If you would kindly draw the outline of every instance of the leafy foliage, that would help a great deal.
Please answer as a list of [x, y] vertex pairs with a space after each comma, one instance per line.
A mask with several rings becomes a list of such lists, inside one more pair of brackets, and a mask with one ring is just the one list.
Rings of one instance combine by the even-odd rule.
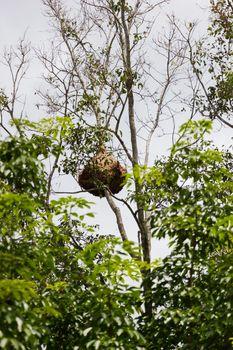
[[[170, 255], [154, 267], [149, 277], [152, 284], [150, 297], [153, 305], [153, 313], [151, 318], [144, 317], [142, 311], [144, 299], [140, 286], [141, 273], [145, 267], [138, 259], [129, 257], [140, 255], [127, 241], [122, 247], [117, 239], [96, 234], [96, 228], [86, 224], [85, 218], [94, 216], [90, 210], [90, 203], [81, 198], [68, 197], [51, 200], [49, 206], [44, 200], [48, 178], [41, 161], [36, 138], [14, 140], [8, 139], [1, 142], [2, 156], [2, 184], [0, 198], [0, 219], [1, 223], [0, 256], [1, 260], [0, 275], [0, 347], [6, 349], [38, 349], [43, 345], [50, 349], [171, 349], [230, 349], [232, 333], [232, 291], [231, 286], [233, 277], [232, 262], [232, 230], [233, 224], [232, 209], [232, 153], [217, 151], [203, 136], [212, 129], [210, 121], [189, 121], [181, 127], [179, 139], [172, 149], [169, 158], [158, 160], [152, 168], [136, 166], [133, 171], [142, 189], [139, 201], [151, 215], [151, 224], [153, 235], [158, 238], [169, 237], [172, 250]], [[15, 150], [8, 158], [9, 144]], [[129, 174], [128, 179], [129, 187], [133, 176]], [[18, 185], [24, 175], [22, 188]], [[134, 200], [132, 191], [129, 200]], [[138, 323], [138, 315], [140, 320], [140, 329]]]
[[106, 130], [95, 127], [88, 127], [81, 124], [83, 123], [79, 123], [72, 131], [67, 140], [67, 144], [65, 156], [63, 162], [63, 171], [67, 174], [72, 174], [74, 177], [77, 173], [77, 170], [83, 168], [83, 166], [87, 164], [90, 159], [94, 156], [101, 146], [105, 144], [110, 138]]
[[152, 293], [153, 315], [151, 320], [145, 319], [143, 324], [145, 335], [149, 342], [148, 349], [231, 349], [231, 345], [229, 340], [232, 335], [233, 318], [232, 313], [232, 291], [230, 286], [233, 281], [232, 256], [233, 241], [232, 154], [221, 152], [210, 147], [210, 143], [203, 138], [205, 132], [209, 130], [210, 125], [209, 121], [201, 121], [196, 123], [190, 122], [184, 125], [180, 131], [186, 134], [172, 147], [171, 156], [166, 160], [156, 162], [155, 166], [160, 177], [156, 175], [146, 182], [147, 200], [147, 206], [152, 212], [152, 219], [151, 223], [154, 236], [160, 238], [169, 237], [172, 251], [150, 275], [153, 282]]
[[[233, 336], [232, 293], [233, 271], [233, 180], [233, 157], [231, 151], [220, 151], [204, 136], [212, 130], [211, 120], [191, 120], [180, 128], [180, 137], [172, 148], [169, 157], [158, 159], [152, 167], [139, 165], [137, 138], [148, 132], [146, 143], [148, 147], [168, 103], [174, 100], [168, 90], [170, 83], [180, 81], [178, 67], [183, 66], [186, 49], [181, 47], [174, 31], [166, 42], [157, 42], [167, 57], [167, 80], [157, 83], [162, 87], [160, 99], [151, 94], [144, 84], [147, 78], [150, 85], [152, 69], [146, 69], [139, 49], [151, 28], [143, 15], [166, 0], [150, 5], [147, 0], [132, 6], [126, 1], [105, 1], [103, 6], [82, 2], [82, 11], [89, 19], [80, 24], [65, 12], [60, 1], [44, 0], [50, 18], [54, 19], [61, 36], [54, 44], [55, 54], [51, 59], [46, 54], [41, 56], [49, 72], [45, 79], [55, 91], [54, 96], [41, 93], [50, 109], [60, 115], [33, 122], [15, 117], [14, 105], [17, 99], [18, 85], [25, 73], [27, 50], [20, 42], [20, 55], [15, 57], [21, 62], [14, 76], [13, 51], [6, 57], [15, 90], [10, 100], [0, 89], [1, 126], [7, 137], [0, 142], [0, 349], [78, 349], [82, 350], [115, 349], [134, 349], [169, 350], [176, 349], [231, 350]], [[117, 217], [119, 230], [122, 234], [123, 243], [111, 236], [97, 234], [97, 226], [86, 223], [93, 215], [90, 203], [82, 198], [71, 196], [51, 199], [53, 175], [62, 172], [76, 176], [77, 168], [82, 168], [105, 143], [111, 141], [114, 136], [134, 169], [124, 177], [129, 196], [126, 203], [138, 226], [139, 247], [128, 241], [118, 208], [108, 199], [109, 203]], [[213, 119], [229, 120], [232, 112], [232, 1], [211, 0], [212, 22], [209, 29], [210, 39], [207, 51], [201, 43], [191, 63], [205, 94], [197, 100], [199, 110]], [[149, 265], [151, 234], [158, 239], [167, 238], [172, 252], [164, 259]], [[157, 110], [156, 121], [137, 118], [133, 104], [139, 98], [147, 107], [147, 98], [151, 95]], [[101, 48], [88, 38], [95, 39], [97, 27], [107, 40]], [[121, 123], [128, 112], [130, 133], [124, 138]], [[207, 88], [202, 83], [203, 67], [207, 67], [211, 83]], [[45, 169], [48, 159], [53, 160], [49, 174]], [[11, 120], [11, 127], [6, 127], [5, 112]], [[15, 128], [17, 136], [12, 136], [11, 128]], [[127, 139], [131, 139], [130, 152]], [[106, 36], [105, 28], [111, 28]], [[127, 201], [133, 202], [131, 207]]]
[[[148, 349], [225, 349], [229, 350], [232, 349], [230, 338], [232, 335], [232, 326], [233, 322], [232, 313], [232, 289], [231, 287], [233, 279], [232, 262], [232, 251], [226, 251], [209, 257], [205, 259], [193, 261], [190, 257], [186, 257], [184, 252], [175, 252], [168, 257], [162, 262], [161, 266], [154, 271], [153, 276], [154, 285], [153, 288], [153, 304], [154, 312], [152, 320], [148, 322], [145, 321], [144, 329], [145, 335], [148, 341]], [[190, 256], [194, 251], [189, 249]]]
[[[44, 173], [44, 168], [42, 164], [38, 159], [38, 156], [43, 152], [39, 140], [35, 141], [19, 137], [12, 137], [1, 142], [0, 147], [0, 179], [10, 187], [12, 191], [19, 193], [26, 193], [38, 198], [42, 199], [43, 195], [45, 192], [46, 183]], [[47, 141], [45, 138], [43, 141]]]
[[[197, 48], [196, 53], [193, 58], [193, 65], [200, 81], [206, 70], [208, 71], [208, 85], [205, 86], [204, 80], [202, 85], [205, 97], [203, 96], [199, 96], [198, 101], [198, 106], [205, 116], [207, 113], [212, 119], [216, 118], [222, 121], [225, 120], [231, 122], [232, 112], [232, 96], [233, 87], [232, 64], [232, 48], [233, 28], [232, 24], [233, 16], [233, 7], [232, 0], [227, 1], [221, 0], [211, 0], [211, 22], [208, 29], [209, 40], [207, 43], [203, 42]], [[224, 123], [231, 127], [231, 124]]]
[[144, 339], [136, 329], [136, 319], [134, 315], [139, 312], [142, 301], [139, 287], [129, 286], [126, 279], [130, 279], [138, 285], [140, 276], [140, 269], [136, 261], [129, 259], [127, 251], [132, 248], [128, 246], [118, 252], [117, 247], [120, 242], [109, 237], [99, 237], [95, 228], [86, 224], [84, 218], [94, 216], [90, 211], [90, 203], [80, 198], [67, 197], [50, 201], [49, 207], [44, 201], [43, 196], [46, 191], [47, 175], [39, 157], [43, 148], [38, 148], [37, 138], [9, 139], [1, 141], [1, 154], [2, 184], [0, 196], [0, 256], [1, 260], [0, 275], [0, 349], [37, 349], [46, 346], [50, 349], [56, 348], [65, 349], [143, 349]]

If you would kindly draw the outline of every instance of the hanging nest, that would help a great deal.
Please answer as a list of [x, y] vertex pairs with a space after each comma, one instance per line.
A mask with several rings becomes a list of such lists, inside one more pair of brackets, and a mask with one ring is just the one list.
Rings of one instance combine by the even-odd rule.
[[94, 157], [88, 162], [80, 174], [78, 180], [80, 186], [88, 192], [96, 196], [101, 197], [105, 196], [104, 192], [106, 188], [113, 194], [120, 192], [123, 186], [124, 176], [127, 172], [126, 168], [121, 165], [110, 153], [108, 153], [104, 147], [101, 147]]

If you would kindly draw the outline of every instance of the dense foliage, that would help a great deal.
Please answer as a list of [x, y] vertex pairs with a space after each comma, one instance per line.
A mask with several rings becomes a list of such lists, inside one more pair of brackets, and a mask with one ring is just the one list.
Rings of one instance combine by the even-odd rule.
[[[41, 52], [40, 57], [47, 71], [45, 79], [51, 90], [39, 93], [52, 115], [35, 122], [15, 116], [15, 105], [17, 101], [20, 82], [24, 76], [27, 63], [28, 48], [20, 42], [19, 51], [12, 50], [4, 56], [11, 73], [13, 88], [10, 98], [0, 89], [0, 227], [0, 349], [31, 350], [43, 349], [116, 350], [138, 349], [145, 350], [231, 350], [233, 342], [233, 156], [231, 149], [220, 150], [210, 141], [213, 119], [231, 127], [232, 101], [232, 0], [210, 0], [212, 15], [209, 30], [209, 40], [193, 47], [191, 40], [193, 25], [188, 26], [188, 38], [185, 37], [174, 19], [170, 19], [170, 35], [154, 43], [159, 57], [166, 57], [164, 78], [152, 77], [153, 68], [144, 61], [144, 43], [154, 23], [145, 16], [167, 0], [158, 1], [152, 6], [148, 1], [104, 0], [81, 0], [79, 21], [57, 0], [42, 0], [48, 15], [55, 25], [58, 36], [52, 44], [51, 56]], [[79, 192], [65, 193], [54, 190], [55, 176], [71, 176], [77, 180], [77, 168], [82, 169], [104, 144], [128, 164], [128, 173], [124, 178], [125, 198], [116, 198], [106, 180], [103, 194], [114, 214], [121, 239], [99, 230], [92, 212], [92, 203], [81, 197]], [[173, 145], [168, 156], [157, 158], [149, 168], [149, 148], [154, 134], [167, 118], [176, 119], [172, 103], [176, 103], [179, 93], [171, 91], [183, 78], [182, 67], [188, 64], [197, 80], [191, 101], [179, 100], [190, 107], [189, 121], [182, 125], [177, 133], [173, 130]], [[152, 238], [169, 240], [170, 252], [165, 258], [153, 261], [151, 251]], [[123, 203], [134, 221], [135, 244], [129, 240], [121, 213], [116, 201]], [[137, 114], [135, 104], [148, 108], [147, 119]], [[103, 47], [95, 47], [96, 29], [105, 39]], [[143, 139], [145, 148], [142, 163], [139, 148]], [[153, 79], [157, 89], [147, 90]], [[208, 85], [204, 80], [206, 66]], [[155, 117], [150, 116], [155, 107]], [[200, 119], [199, 113], [208, 118]]]
[[136, 331], [134, 314], [139, 311], [141, 303], [139, 289], [128, 284], [130, 279], [139, 281], [139, 268], [136, 262], [127, 258], [127, 252], [134, 249], [130, 244], [118, 253], [115, 245], [119, 243], [109, 237], [99, 237], [94, 227], [85, 224], [85, 218], [93, 215], [88, 210], [91, 205], [82, 199], [69, 197], [52, 200], [48, 206], [45, 200], [46, 173], [42, 163], [38, 158], [41, 144], [34, 139], [11, 138], [1, 141], [1, 172], [0, 219], [1, 223], [0, 254], [1, 263], [0, 272], [0, 349], [39, 349], [43, 343], [49, 349], [117, 349], [141, 349], [144, 338]]
[[153, 170], [145, 176], [151, 180], [146, 182], [145, 190], [148, 195], [146, 203], [152, 212], [152, 226], [154, 236], [160, 238], [168, 236], [170, 240], [171, 252], [151, 274], [153, 282], [152, 292], [153, 312], [152, 320], [144, 320], [144, 324], [150, 344], [148, 349], [232, 349], [229, 340], [232, 335], [233, 318], [232, 309], [233, 296], [232, 292], [233, 274], [232, 262], [233, 254], [233, 218], [232, 214], [233, 210], [232, 154], [221, 152], [211, 147], [210, 143], [204, 140], [202, 134], [209, 130], [210, 125], [208, 121], [186, 123], [182, 128], [182, 132], [187, 135], [175, 144], [168, 159], [156, 163], [157, 175]]
[[[45, 199], [46, 172], [39, 158], [38, 145], [34, 138], [28, 139], [14, 138], [1, 141], [1, 180], [0, 211], [1, 229], [0, 252], [1, 258], [0, 279], [0, 347], [4, 349], [39, 349], [43, 345], [50, 349], [198, 349], [231, 349], [230, 340], [233, 325], [232, 304], [233, 297], [232, 292], [233, 273], [232, 264], [232, 231], [233, 227], [232, 206], [232, 156], [230, 152], [221, 152], [213, 148], [204, 138], [204, 134], [210, 130], [210, 121], [188, 122], [181, 129], [180, 139], [174, 146], [168, 159], [158, 160], [152, 168], [136, 168], [135, 172], [145, 187], [145, 195], [140, 198], [143, 204], [152, 214], [151, 226], [155, 237], [170, 237], [171, 254], [156, 264], [151, 273], [153, 314], [150, 320], [141, 313], [143, 306], [143, 295], [140, 289], [140, 271], [143, 267], [141, 260], [133, 259], [128, 254], [138, 254], [130, 243], [120, 248], [119, 241], [109, 237], [102, 237], [97, 234], [97, 228], [86, 224], [85, 219], [93, 214], [89, 212], [90, 205], [86, 200], [68, 197], [50, 201], [49, 207]], [[11, 156], [7, 156], [10, 144], [14, 146]], [[21, 189], [18, 181], [24, 179]], [[14, 168], [14, 176], [6, 176], [11, 173]]]

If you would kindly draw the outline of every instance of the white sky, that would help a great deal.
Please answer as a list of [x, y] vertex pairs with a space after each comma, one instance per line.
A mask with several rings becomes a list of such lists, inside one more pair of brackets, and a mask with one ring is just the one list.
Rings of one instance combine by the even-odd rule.
[[[50, 36], [48, 23], [48, 19], [43, 14], [43, 8], [40, 0], [0, 0], [0, 53], [5, 46], [16, 45], [18, 40], [26, 31], [26, 36], [33, 46], [39, 47], [48, 40]], [[163, 6], [166, 10], [172, 13], [182, 21], [189, 21], [198, 20], [199, 24], [198, 31], [198, 35], [204, 34], [206, 28], [208, 16], [208, 0], [171, 0], [170, 5]], [[94, 209], [97, 214], [95, 219], [101, 226], [102, 233], [114, 233], [118, 231], [115, 223], [113, 214], [107, 206], [104, 199], [99, 200], [91, 196], [87, 199], [96, 201], [97, 204]], [[39, 78], [41, 73], [37, 62], [32, 58], [32, 64], [27, 78], [23, 85], [26, 93], [31, 96], [30, 102], [35, 102], [34, 90], [38, 87], [41, 82]], [[153, 255], [157, 257], [162, 256], [167, 252], [167, 242], [160, 241], [153, 245]], [[230, 131], [228, 128], [223, 134], [216, 133], [214, 137], [217, 143], [221, 145], [226, 139], [230, 140]], [[0, 64], [0, 87], [8, 87], [8, 76]], [[123, 209], [126, 225], [129, 230], [134, 226], [132, 219], [125, 209]], [[31, 104], [28, 111], [30, 114], [39, 113]], [[71, 1], [65, 1], [66, 5]], [[66, 190], [70, 190], [69, 185]], [[161, 139], [157, 142], [161, 143]]]
[[[40, 0], [0, 0], [0, 22], [1, 44], [12, 44], [16, 43], [18, 38], [24, 31], [28, 29], [28, 35], [33, 42], [38, 44], [38, 41], [44, 40], [46, 36], [47, 19], [43, 15], [43, 7]], [[202, 19], [205, 23], [208, 13], [208, 0], [171, 0], [169, 5], [163, 5], [169, 12], [173, 12], [178, 18], [190, 21], [198, 19], [201, 23]], [[69, 4], [72, 0], [65, 0], [64, 3]], [[153, 0], [151, 0], [152, 4]]]

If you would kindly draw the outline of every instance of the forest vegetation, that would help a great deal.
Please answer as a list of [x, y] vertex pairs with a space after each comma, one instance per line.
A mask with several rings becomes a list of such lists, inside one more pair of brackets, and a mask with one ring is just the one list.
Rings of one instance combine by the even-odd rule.
[[[160, 33], [155, 32], [156, 17], [169, 1], [123, 0], [81, 0], [70, 10], [62, 0], [42, 0], [45, 12], [53, 29], [54, 36], [50, 43], [50, 49], [36, 48], [37, 59], [43, 64], [46, 87], [37, 91], [42, 118], [36, 121], [23, 110], [19, 113], [22, 80], [27, 76], [31, 48], [24, 37], [16, 48], [11, 48], [1, 55], [11, 74], [11, 93], [0, 91], [0, 348], [8, 350], [44, 349], [117, 350], [137, 349], [160, 350], [184, 349], [193, 350], [231, 350], [233, 340], [233, 156], [231, 147], [217, 148], [211, 138], [212, 128], [218, 125], [233, 129], [232, 109], [233, 93], [232, 49], [233, 43], [233, 0], [210, 0], [208, 31], [206, 37], [197, 40], [195, 36], [196, 23], [181, 24], [174, 16], [167, 16], [166, 32]], [[118, 228], [116, 235], [111, 235], [95, 221], [92, 204], [99, 198], [107, 203]], [[160, 239], [168, 239], [169, 253], [162, 259], [154, 259], [150, 249]], [[153, 143], [162, 134], [169, 136], [170, 144], [169, 154], [158, 155]], [[75, 181], [74, 192], [67, 192], [62, 186], [56, 187], [57, 181]], [[132, 226], [128, 228], [125, 219], [131, 217]], [[156, 66], [158, 61], [161, 65], [160, 71]]]

